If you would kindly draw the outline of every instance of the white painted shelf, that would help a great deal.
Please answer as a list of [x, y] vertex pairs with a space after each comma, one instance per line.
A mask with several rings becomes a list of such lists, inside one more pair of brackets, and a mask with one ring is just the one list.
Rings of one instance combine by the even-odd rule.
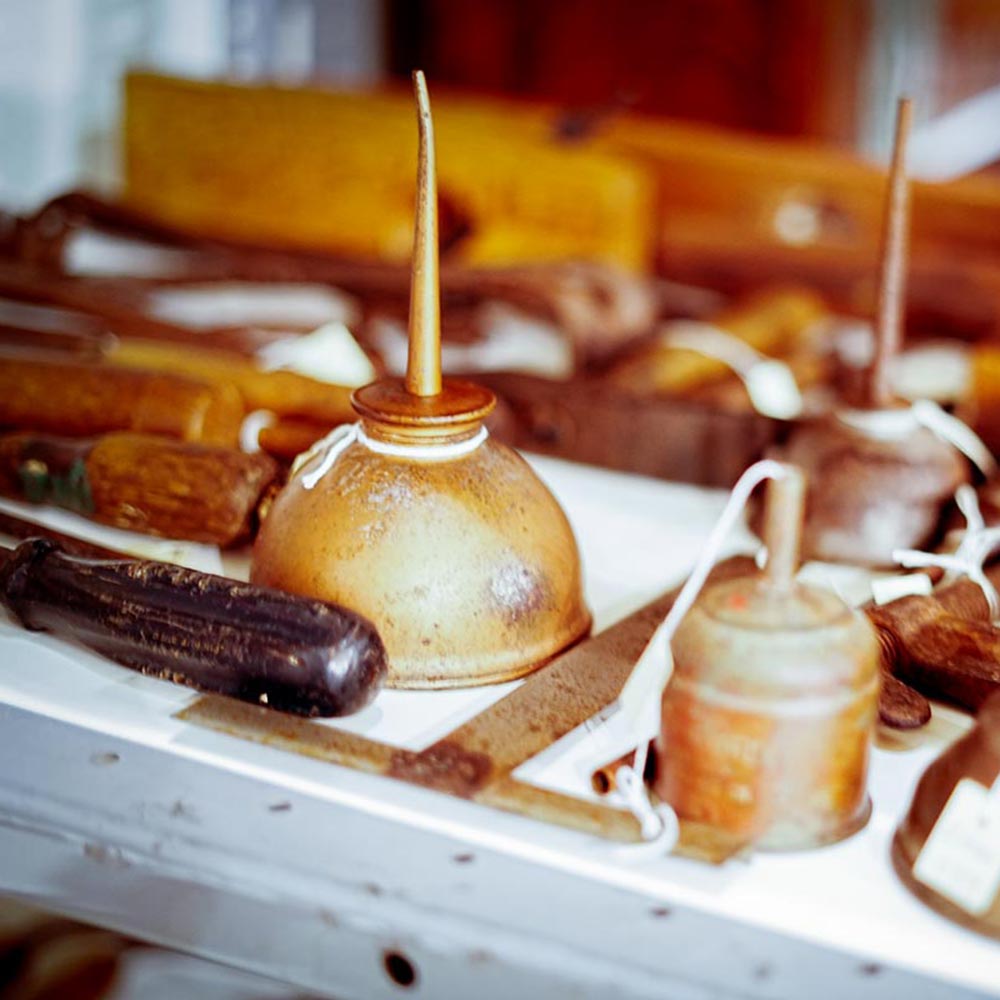
[[[888, 843], [921, 771], [967, 722], [957, 713], [938, 711], [932, 726], [903, 749], [875, 749], [870, 786], [875, 812], [866, 829], [841, 844], [801, 854], [760, 855], [714, 868], [674, 858], [633, 861], [607, 842], [420, 789], [192, 727], [172, 717], [194, 697], [187, 689], [134, 674], [94, 655], [0, 622], [0, 892], [345, 1000], [398, 997], [402, 990], [385, 971], [385, 953], [402, 954], [415, 971], [414, 997], [595, 997], [919, 998], [1000, 996], [1000, 945], [950, 924], [920, 904], [897, 880], [889, 862]], [[532, 460], [566, 507], [581, 542], [588, 598], [601, 629], [682, 579], [724, 502], [724, 494], [540, 459]], [[384, 692], [368, 710], [336, 725], [412, 749], [424, 746], [511, 689], [506, 686], [462, 692]], [[576, 794], [589, 794], [574, 761], [573, 735], [521, 769], [518, 776]], [[746, 534], [732, 539], [733, 550], [750, 544]]]

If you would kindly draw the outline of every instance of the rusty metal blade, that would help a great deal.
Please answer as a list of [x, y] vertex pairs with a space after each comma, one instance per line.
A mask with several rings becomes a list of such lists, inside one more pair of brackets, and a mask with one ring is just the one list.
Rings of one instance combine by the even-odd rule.
[[[184, 721], [242, 739], [370, 773], [392, 776], [393, 761], [409, 752], [364, 737], [315, 724], [308, 720], [220, 696], [204, 696], [175, 716]], [[472, 800], [481, 805], [618, 842], [636, 843], [642, 840], [639, 824], [632, 814], [610, 806], [545, 789], [505, 776], [480, 790]], [[673, 854], [716, 865], [747, 849], [747, 842], [702, 824], [681, 821], [679, 842]], [[438, 783], [434, 790], [455, 793]], [[411, 780], [396, 774], [402, 780]]]
[[133, 559], [136, 558], [120, 551], [95, 544], [66, 534], [29, 520], [5, 513], [0, 512], [0, 533], [18, 539], [22, 539], [34, 537], [47, 539], [57, 543], [64, 552], [84, 558], [107, 559]]
[[[642, 650], [676, 598], [677, 589], [658, 598], [606, 630], [563, 653], [531, 676], [518, 688], [425, 750], [396, 760], [392, 775], [474, 798], [482, 788], [509, 775], [513, 770], [567, 734], [616, 699]], [[708, 579], [713, 582], [753, 572], [754, 562], [746, 557], [735, 557], [719, 563]]]
[[[395, 760], [413, 753], [365, 737], [318, 725], [308, 720], [220, 696], [211, 695], [202, 697], [175, 716], [181, 720], [243, 739], [366, 772], [396, 777], [426, 786], [426, 782], [403, 778], [395, 773]], [[631, 814], [608, 806], [541, 789], [508, 778], [486, 789], [476, 800], [484, 805], [614, 840], [633, 842], [641, 839], [639, 825]]]
[[306, 718], [287, 714], [219, 695], [204, 695], [174, 716], [179, 719], [232, 736], [369, 773], [386, 773], [397, 748], [362, 736], [316, 724]]

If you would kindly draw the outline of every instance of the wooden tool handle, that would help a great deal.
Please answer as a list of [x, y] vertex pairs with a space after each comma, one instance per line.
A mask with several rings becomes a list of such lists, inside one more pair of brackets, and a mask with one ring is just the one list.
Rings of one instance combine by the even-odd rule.
[[[991, 692], [1000, 688], [1000, 630], [991, 625], [988, 605], [981, 588], [974, 582], [964, 579], [941, 588], [929, 596], [907, 596], [884, 605], [866, 608], [866, 613], [878, 631], [884, 673], [930, 697], [951, 702], [974, 712]], [[913, 704], [909, 706], [900, 701], [893, 688], [884, 686], [881, 707], [884, 722], [895, 725], [886, 715], [887, 711], [902, 718], [912, 714]], [[1000, 582], [1000, 565], [992, 565], [986, 575], [994, 585]], [[913, 716], [915, 725], [922, 724]], [[911, 728], [904, 724], [895, 728]]]
[[879, 721], [892, 729], [903, 730], [917, 729], [928, 723], [932, 716], [930, 704], [922, 694], [898, 678], [883, 666], [881, 670], [881, 680], [878, 703]]
[[1000, 689], [1000, 630], [987, 623], [963, 620], [949, 615], [942, 615], [916, 630], [895, 668], [896, 675], [930, 697], [950, 702], [975, 713], [989, 696]]
[[108, 358], [110, 364], [187, 377], [215, 385], [232, 384], [240, 392], [246, 411], [268, 410], [284, 417], [291, 417], [323, 423], [328, 426], [355, 420], [355, 415], [350, 403], [352, 388], [328, 384], [291, 371], [263, 371], [248, 359], [214, 346], [190, 346], [154, 341], [122, 339]]
[[0, 493], [33, 503], [54, 504], [114, 527], [167, 537], [227, 546], [249, 537], [255, 529], [257, 506], [278, 478], [278, 466], [268, 455], [244, 453], [236, 449], [182, 442], [159, 436], [121, 432], [85, 440], [30, 433], [0, 435]]
[[0, 571], [0, 600], [23, 626], [77, 642], [127, 667], [203, 690], [228, 695], [297, 714], [332, 716], [355, 712], [372, 700], [387, 672], [386, 650], [372, 624], [343, 607], [166, 564], [147, 561], [92, 561], [66, 556], [50, 541], [33, 539], [20, 544]]
[[0, 425], [81, 437], [116, 430], [135, 430], [187, 440], [229, 445], [237, 443], [244, 407], [237, 391], [232, 385], [207, 383], [174, 375], [97, 365], [7, 358], [0, 366]]

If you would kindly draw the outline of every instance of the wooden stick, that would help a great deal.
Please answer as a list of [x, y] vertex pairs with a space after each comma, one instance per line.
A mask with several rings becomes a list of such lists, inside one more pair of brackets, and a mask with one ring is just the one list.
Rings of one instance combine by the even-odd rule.
[[353, 421], [355, 415], [350, 403], [352, 388], [323, 382], [292, 371], [265, 371], [247, 358], [238, 356], [229, 351], [206, 346], [169, 344], [160, 341], [128, 339], [119, 342], [106, 358], [111, 365], [179, 375], [216, 385], [231, 384], [238, 390], [247, 411], [268, 410], [278, 415], [317, 423], [327, 430], [340, 423]]
[[8, 358], [0, 365], [0, 426], [71, 436], [85, 436], [120, 430], [131, 430], [159, 434], [187, 441], [235, 446], [245, 412], [240, 394], [232, 384], [224, 382], [214, 384], [178, 375], [100, 365]]
[[405, 383], [408, 391], [419, 396], [434, 396], [441, 393], [437, 194], [433, 125], [426, 83], [423, 73], [418, 70], [413, 75], [418, 111], [419, 150], [415, 232], [412, 269], [409, 327], [409, 355]]
[[912, 102], [906, 97], [899, 99], [886, 206], [883, 219], [880, 275], [877, 304], [875, 354], [871, 369], [868, 404], [875, 409], [891, 405], [893, 397], [890, 381], [892, 363], [899, 352], [902, 339], [902, 321], [904, 308], [910, 197], [909, 185], [906, 173], [906, 150], [912, 119]]

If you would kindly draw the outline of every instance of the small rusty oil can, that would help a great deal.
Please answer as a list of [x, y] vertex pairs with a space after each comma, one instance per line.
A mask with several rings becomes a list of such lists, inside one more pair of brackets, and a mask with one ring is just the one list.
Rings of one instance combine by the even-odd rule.
[[663, 694], [661, 732], [657, 741], [656, 793], [672, 805], [681, 818], [706, 822], [752, 841], [758, 849], [787, 850], [814, 847], [846, 837], [864, 825], [871, 810], [866, 788], [870, 744], [876, 717], [878, 686], [878, 644], [871, 624], [831, 592], [794, 581], [805, 479], [798, 474], [771, 484], [765, 521], [769, 560], [764, 574], [724, 582], [707, 589], [680, 625], [672, 643], [674, 673]]

